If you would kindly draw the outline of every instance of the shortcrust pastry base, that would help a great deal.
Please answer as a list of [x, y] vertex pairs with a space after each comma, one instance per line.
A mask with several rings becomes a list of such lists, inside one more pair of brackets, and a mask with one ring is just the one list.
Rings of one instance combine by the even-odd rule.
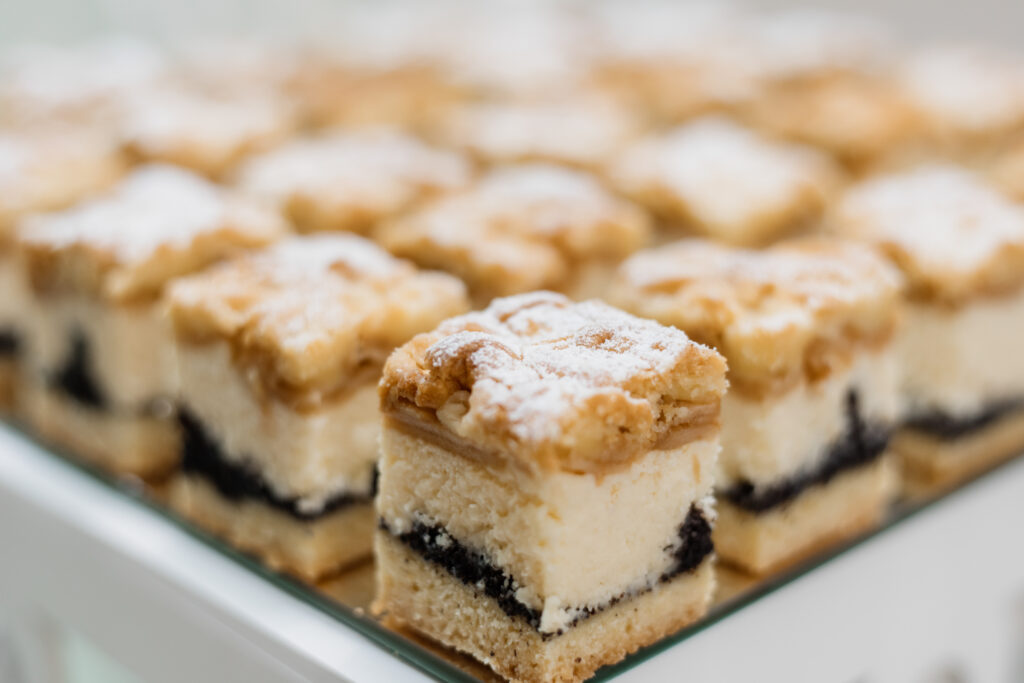
[[627, 655], [666, 636], [701, 618], [707, 611], [715, 585], [712, 557], [707, 558], [694, 572], [683, 574], [638, 596], [624, 600], [578, 623], [561, 635], [546, 640], [525, 621], [507, 616], [494, 601], [418, 555], [385, 531], [378, 531], [375, 548], [377, 555], [377, 597], [373, 609], [395, 623], [412, 628], [445, 645], [470, 654], [513, 683], [556, 682], [565, 683], [587, 679], [600, 667], [618, 662]]
[[307, 581], [317, 581], [371, 555], [373, 534], [376, 518], [371, 502], [353, 503], [314, 520], [300, 520], [258, 501], [235, 502], [225, 498], [208, 482], [198, 477], [183, 474], [174, 478], [169, 487], [169, 501], [172, 508], [187, 519], [210, 532], [223, 538], [242, 551], [254, 554], [273, 569], [294, 574]]
[[174, 470], [179, 462], [180, 438], [177, 424], [173, 417], [161, 418], [110, 413], [85, 407], [37, 383], [23, 382], [20, 388], [19, 402], [28, 424], [38, 437], [83, 461], [118, 475], [132, 475], [148, 480], [160, 479]]
[[12, 414], [16, 411], [18, 390], [18, 364], [16, 360], [9, 358], [2, 358], [0, 361], [0, 415], [8, 415]]
[[917, 430], [905, 429], [894, 435], [891, 448], [898, 458], [902, 472], [904, 490], [909, 495], [913, 496], [939, 492], [982, 472], [991, 467], [1024, 452], [1024, 409], [970, 435], [951, 440], [945, 440]]
[[716, 550], [721, 560], [751, 573], [761, 575], [778, 571], [877, 526], [883, 519], [896, 487], [895, 471], [889, 456], [884, 455], [874, 462], [842, 473], [827, 484], [811, 486], [792, 501], [773, 510], [758, 514], [739, 508], [722, 499], [717, 502], [718, 518], [712, 534]]

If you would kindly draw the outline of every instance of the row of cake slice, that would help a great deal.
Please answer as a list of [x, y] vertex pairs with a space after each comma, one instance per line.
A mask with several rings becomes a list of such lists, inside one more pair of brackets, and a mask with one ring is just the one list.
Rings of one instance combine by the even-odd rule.
[[700, 617], [710, 600], [712, 538], [719, 557], [754, 572], [770, 571], [878, 523], [894, 493], [893, 465], [900, 464], [909, 486], [953, 483], [1024, 447], [1024, 370], [1015, 342], [1024, 323], [1024, 219], [1019, 209], [964, 171], [940, 166], [868, 181], [844, 197], [830, 228], [851, 241], [804, 239], [754, 253], [691, 239], [641, 252], [609, 273], [605, 297], [628, 312], [543, 292], [496, 300], [484, 311], [453, 318], [471, 307], [465, 286], [452, 276], [420, 271], [360, 237], [338, 234], [290, 237], [278, 214], [178, 169], [151, 167], [138, 170], [99, 199], [24, 221], [4, 259], [3, 375], [18, 414], [43, 439], [113, 472], [171, 478], [171, 503], [179, 512], [284, 570], [315, 580], [370, 554], [376, 533], [380, 610], [516, 680], [574, 680]]

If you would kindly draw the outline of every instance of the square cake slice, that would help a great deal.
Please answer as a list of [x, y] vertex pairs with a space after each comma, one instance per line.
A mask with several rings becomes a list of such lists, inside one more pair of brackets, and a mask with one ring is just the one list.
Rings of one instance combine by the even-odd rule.
[[170, 295], [170, 314], [175, 328], [180, 379], [179, 410], [183, 433], [181, 472], [172, 486], [172, 503], [182, 514], [276, 567], [314, 581], [370, 554], [375, 520], [372, 508], [379, 427], [377, 385], [385, 358], [397, 346], [449, 316], [464, 312], [468, 307], [463, 284], [448, 275], [418, 272], [411, 264], [394, 258], [372, 243], [354, 235], [326, 234], [292, 238], [174, 283]]
[[596, 172], [601, 170], [616, 151], [640, 134], [641, 124], [628, 110], [611, 99], [588, 96], [578, 96], [574, 99], [537, 102], [491, 102], [467, 104], [449, 113], [438, 127], [438, 137], [465, 151], [483, 163], [515, 163], [546, 162], [566, 165]]
[[298, 122], [296, 113], [280, 95], [276, 97], [268, 91], [216, 95], [202, 92], [197, 88], [165, 86], [144, 91], [126, 100], [122, 117], [120, 137], [126, 153], [132, 158], [146, 162], [164, 162], [179, 165], [214, 179], [222, 178], [246, 156], [263, 151], [279, 143], [294, 130]]
[[854, 173], [861, 172], [902, 145], [918, 131], [919, 124], [915, 112], [886, 68], [891, 62], [896, 49], [885, 28], [874, 21], [848, 12], [801, 8], [771, 14], [755, 23], [749, 44], [739, 48], [759, 74], [759, 96], [750, 98], [740, 106], [740, 116], [770, 135], [814, 145], [827, 151]]
[[924, 133], [932, 147], [930, 152], [953, 156], [965, 160], [998, 147], [1008, 135], [1024, 129], [1024, 62], [1017, 56], [1009, 53], [963, 45], [950, 44], [932, 47], [912, 53], [898, 66], [897, 77], [901, 90], [920, 114]]
[[624, 258], [648, 242], [650, 231], [649, 219], [641, 209], [605, 190], [596, 178], [586, 173], [544, 163], [496, 168], [469, 189], [439, 199], [401, 219], [385, 224], [378, 232], [377, 239], [392, 252], [415, 261], [422, 266], [438, 268], [457, 275], [467, 283], [475, 301], [483, 305], [496, 296], [517, 294], [539, 289], [554, 289], [580, 299], [599, 295], [614, 267]]
[[724, 359], [675, 330], [632, 317], [595, 300], [577, 304], [548, 291], [495, 300], [486, 310], [446, 321], [431, 333], [419, 335], [388, 358], [380, 388], [384, 416], [376, 545], [378, 588], [375, 610], [444, 644], [468, 653], [512, 681], [577, 681], [703, 616], [713, 592], [711, 480], [719, 447], [719, 408], [726, 387]]
[[886, 451], [889, 432], [899, 415], [898, 383], [893, 342], [899, 319], [899, 276], [881, 257], [861, 245], [812, 240], [784, 243], [761, 252], [733, 249], [690, 239], [641, 253], [626, 261], [613, 285], [615, 302], [627, 310], [682, 329], [694, 339], [716, 347], [728, 360], [730, 388], [722, 406], [722, 451], [716, 484], [719, 512], [714, 541], [721, 558], [754, 573], [767, 573], [804, 557], [809, 553], [869, 528], [883, 517], [894, 487]]
[[907, 281], [907, 316], [899, 342], [906, 410], [904, 428], [894, 439], [894, 449], [900, 453], [909, 485], [915, 489], [940, 487], [956, 482], [1024, 449], [1024, 357], [1018, 346], [1024, 332], [1024, 211], [968, 171], [945, 165], [933, 165], [869, 180], [850, 190], [837, 207], [831, 227], [840, 234], [874, 245], [902, 270]]
[[385, 128], [370, 128], [353, 131], [336, 131], [298, 140], [251, 159], [239, 169], [237, 183], [243, 191], [278, 204], [299, 232], [347, 231], [365, 235], [371, 232], [380, 221], [400, 214], [424, 199], [464, 186], [470, 181], [471, 167], [462, 154], [432, 147], [408, 134]]
[[31, 291], [25, 387], [27, 420], [40, 436], [111, 471], [148, 477], [168, 471], [177, 460], [176, 430], [168, 401], [177, 391], [171, 335], [162, 302], [164, 287], [172, 278], [192, 273], [237, 250], [264, 245], [285, 232], [281, 217], [261, 210], [186, 171], [159, 165], [139, 168], [105, 195], [60, 212], [36, 215], [21, 224], [16, 249]]
[[20, 357], [25, 349], [30, 297], [26, 281], [14, 255], [13, 243], [18, 221], [32, 212], [55, 210], [106, 188], [122, 174], [124, 166], [115, 147], [100, 136], [67, 126], [44, 126], [0, 133], [0, 411], [15, 409]]
[[765, 244], [797, 230], [820, 216], [825, 203], [838, 187], [841, 176], [837, 166], [822, 152], [798, 144], [775, 142], [725, 118], [708, 117], [681, 126], [666, 133], [649, 137], [629, 146], [610, 167], [611, 182], [625, 194], [651, 209], [668, 222], [718, 241], [741, 246]]

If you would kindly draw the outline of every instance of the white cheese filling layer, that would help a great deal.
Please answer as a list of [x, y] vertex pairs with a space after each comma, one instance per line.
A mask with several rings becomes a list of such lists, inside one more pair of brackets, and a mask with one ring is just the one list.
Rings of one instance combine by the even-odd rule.
[[271, 397], [261, 399], [254, 395], [250, 384], [233, 364], [229, 347], [224, 341], [201, 346], [179, 345], [180, 401], [220, 447], [223, 457], [236, 464], [245, 463], [254, 468], [276, 495], [295, 500], [301, 512], [316, 514], [335, 496], [346, 493], [369, 494], [376, 456], [380, 426], [376, 381], [369, 381], [338, 400], [326, 403], [321, 409], [299, 412]]
[[89, 370], [113, 410], [134, 411], [146, 406], [155, 399], [174, 396], [177, 387], [172, 331], [163, 307], [157, 303], [116, 306], [82, 298], [60, 297], [35, 297], [31, 303], [33, 311], [29, 316], [28, 368], [40, 382], [62, 368], [69, 358], [73, 334], [80, 333], [88, 344]]
[[847, 395], [856, 389], [861, 417], [868, 423], [896, 424], [900, 411], [898, 359], [891, 346], [879, 351], [861, 354], [845, 371], [835, 372], [817, 383], [804, 383], [781, 395], [756, 399], [734, 392], [727, 393], [722, 404], [722, 450], [716, 480], [717, 487], [724, 489], [743, 481], [757, 485], [768, 485], [804, 472], [813, 471], [828, 453], [829, 447], [844, 435], [847, 425]]
[[908, 304], [905, 325], [898, 341], [903, 373], [903, 388], [908, 415], [939, 411], [955, 417], [971, 417], [995, 401], [1024, 397], [1024, 353], [1021, 346], [1024, 339], [1024, 289], [1011, 296], [972, 302], [954, 311], [918, 304]]
[[[541, 632], [552, 633], [568, 626], [585, 606], [603, 606], [615, 598], [649, 589], [674, 565], [673, 551], [680, 546], [679, 532], [692, 504], [701, 503], [711, 493], [713, 468], [719, 448], [717, 439], [696, 441], [672, 450], [652, 451], [623, 471], [605, 475], [559, 473], [531, 476], [514, 467], [485, 465], [388, 426], [382, 433], [381, 477], [377, 511], [393, 534], [409, 532], [416, 521], [443, 528], [461, 544], [484, 555], [491, 564], [508, 572], [518, 583], [517, 601], [541, 612]], [[705, 502], [705, 516], [712, 520], [710, 504]]]

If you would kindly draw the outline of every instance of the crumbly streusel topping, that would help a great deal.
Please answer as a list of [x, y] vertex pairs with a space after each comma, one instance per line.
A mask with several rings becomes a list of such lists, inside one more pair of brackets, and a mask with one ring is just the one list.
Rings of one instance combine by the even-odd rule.
[[250, 160], [239, 171], [239, 186], [247, 192], [279, 202], [301, 231], [342, 230], [366, 233], [380, 220], [402, 212], [415, 202], [433, 194], [462, 187], [470, 181], [471, 169], [467, 161], [457, 153], [431, 147], [411, 136], [391, 129], [368, 129], [359, 131], [339, 132], [297, 141]]
[[23, 223], [17, 237], [34, 287], [41, 292], [61, 291], [92, 295], [122, 302], [158, 297], [169, 280], [201, 269], [237, 249], [265, 245], [285, 233], [285, 226], [279, 216], [241, 199], [190, 172], [168, 166], [149, 165], [134, 172], [115, 187], [111, 193], [60, 212], [32, 216]]
[[726, 388], [724, 359], [711, 349], [692, 342], [683, 332], [631, 316], [595, 300], [577, 304], [551, 292], [538, 292], [495, 300], [486, 310], [447, 320], [432, 332], [416, 337], [389, 357], [381, 384], [382, 409], [390, 415], [437, 426], [458, 441], [531, 469], [600, 472], [624, 465], [669, 437], [689, 428], [716, 428], [721, 397]]
[[966, 47], [948, 46], [922, 51], [912, 55], [902, 66], [900, 80], [907, 95], [922, 112], [939, 134], [980, 134], [998, 132], [1024, 124], [1024, 62], [1003, 54]]
[[487, 162], [553, 162], [594, 169], [607, 162], [612, 154], [640, 132], [639, 122], [625, 109], [612, 101], [583, 97], [549, 102], [482, 103], [465, 106], [451, 113], [445, 120], [442, 135], [448, 141]]
[[646, 216], [636, 207], [613, 196], [588, 174], [555, 166], [533, 164], [496, 169], [468, 191], [439, 199], [425, 208], [383, 228], [379, 238], [392, 251], [426, 266], [444, 269], [462, 276], [474, 291], [502, 295], [564, 285], [578, 263], [594, 260], [619, 260], [647, 243], [650, 227]]
[[709, 117], [677, 128], [666, 134], [645, 139], [627, 149], [611, 171], [613, 181], [628, 195], [672, 219], [680, 220], [718, 240], [740, 244], [760, 243], [775, 237], [793, 227], [803, 217], [817, 213], [838, 182], [838, 171], [826, 156], [810, 148], [767, 140], [748, 129], [723, 118]]
[[976, 296], [1014, 291], [1024, 284], [1024, 211], [969, 171], [949, 165], [932, 165], [908, 171], [870, 179], [850, 190], [837, 206], [830, 227], [838, 234], [870, 243], [878, 247], [905, 273], [911, 298], [958, 306]]
[[59, 209], [92, 193], [99, 192], [114, 182], [124, 170], [124, 165], [115, 148], [106, 139], [75, 128], [46, 126], [46, 128], [0, 133], [0, 245], [9, 238], [16, 221], [26, 213]]
[[290, 133], [297, 123], [294, 111], [281, 99], [266, 93], [233, 94], [227, 97], [210, 95], [184, 88], [160, 88], [126, 100], [121, 135], [127, 149], [135, 156], [143, 160], [176, 163], [206, 175], [218, 176], [245, 155], [267, 148]]
[[757, 394], [785, 391], [803, 380], [815, 381], [848, 364], [852, 354], [888, 340], [898, 321], [900, 286], [899, 274], [869, 248], [850, 243], [816, 240], [799, 240], [760, 251], [733, 249], [701, 240], [686, 240], [635, 255], [623, 264], [612, 287], [614, 303], [634, 313], [680, 328], [697, 340], [717, 348], [729, 361], [730, 381], [736, 390]]
[[379, 368], [388, 354], [397, 346], [449, 316], [464, 312], [468, 307], [463, 284], [447, 275], [417, 271], [410, 263], [394, 258], [368, 240], [350, 234], [323, 234], [285, 239], [263, 250], [245, 255], [174, 283], [169, 294], [171, 316], [182, 343], [228, 342], [241, 372], [278, 397], [316, 402], [349, 383], [360, 369]]

